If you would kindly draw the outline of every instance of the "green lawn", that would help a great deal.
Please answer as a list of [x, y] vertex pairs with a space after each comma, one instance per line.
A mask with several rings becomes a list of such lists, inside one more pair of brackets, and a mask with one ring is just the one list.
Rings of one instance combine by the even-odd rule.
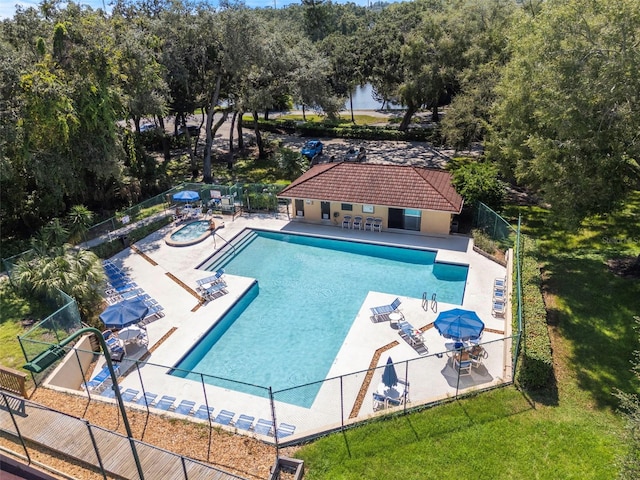
[[38, 320], [42, 319], [34, 313], [32, 307], [29, 302], [13, 294], [8, 281], [2, 281], [0, 284], [0, 362], [2, 365], [22, 371], [21, 368], [25, 363], [25, 359], [19, 343], [16, 337], [25, 333], [31, 327], [26, 327], [22, 325], [22, 320], [32, 318]]
[[624, 423], [616, 411], [617, 402], [612, 393], [617, 388], [629, 392], [640, 392], [640, 386], [630, 371], [633, 350], [640, 348], [637, 335], [633, 330], [633, 315], [640, 313], [640, 281], [618, 277], [609, 271], [606, 260], [620, 256], [637, 256], [640, 251], [640, 197], [638, 193], [621, 214], [590, 220], [579, 232], [569, 233], [548, 222], [547, 212], [533, 208], [512, 208], [506, 215], [522, 214], [524, 228], [539, 244], [539, 261], [544, 273], [547, 287], [554, 297], [547, 306], [554, 338], [555, 380], [545, 392], [523, 392], [513, 386], [412, 414], [378, 421], [323, 438], [299, 450], [296, 456], [305, 460], [306, 479], [373, 479], [400, 480], [454, 478], [529, 479], [613, 479], [617, 477], [616, 459], [626, 448], [620, 437]]

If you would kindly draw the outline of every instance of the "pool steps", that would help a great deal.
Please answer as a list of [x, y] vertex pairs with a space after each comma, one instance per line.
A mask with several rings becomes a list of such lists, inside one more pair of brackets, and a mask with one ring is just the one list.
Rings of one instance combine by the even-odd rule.
[[210, 258], [214, 262], [206, 264], [206, 270], [215, 271], [225, 266], [234, 256], [248, 246], [258, 235], [252, 229], [245, 229], [225, 244]]

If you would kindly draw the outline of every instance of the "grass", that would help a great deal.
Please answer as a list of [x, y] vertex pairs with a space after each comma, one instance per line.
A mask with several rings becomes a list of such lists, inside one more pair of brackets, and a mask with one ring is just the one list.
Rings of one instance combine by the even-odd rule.
[[22, 298], [15, 295], [8, 281], [0, 281], [0, 363], [4, 366], [19, 370], [25, 364], [25, 359], [17, 337], [24, 334], [31, 326], [26, 327], [22, 325], [22, 319], [30, 319], [41, 320], [43, 317], [34, 313], [34, 308], [40, 308], [37, 306], [32, 306], [30, 302]]
[[618, 277], [607, 268], [607, 260], [621, 256], [637, 256], [640, 251], [640, 192], [619, 213], [586, 221], [579, 232], [567, 232], [550, 222], [548, 212], [538, 208], [512, 208], [506, 213], [513, 217], [522, 214], [524, 231], [539, 242], [538, 259], [543, 274], [555, 364], [555, 380], [543, 392], [524, 392], [513, 386], [404, 416], [381, 420], [323, 438], [299, 450], [295, 456], [305, 460], [306, 480], [379, 478], [406, 480], [475, 477], [497, 479], [554, 479], [559, 478], [612, 479], [617, 477], [616, 461], [628, 448], [621, 440], [623, 421], [616, 411], [618, 401], [612, 394], [617, 388], [627, 392], [640, 392], [640, 386], [630, 371], [633, 351], [640, 348], [637, 335], [633, 329], [633, 315], [640, 313], [640, 281]]
[[621, 446], [611, 431], [619, 428], [619, 421], [611, 422], [609, 416], [579, 409], [567, 414], [556, 407], [535, 403], [514, 388], [506, 388], [410, 415], [379, 421], [330, 436], [304, 448], [297, 455], [305, 460], [306, 479], [341, 479], [384, 478], [390, 480], [461, 478], [547, 479], [568, 478], [611, 478], [611, 466]]

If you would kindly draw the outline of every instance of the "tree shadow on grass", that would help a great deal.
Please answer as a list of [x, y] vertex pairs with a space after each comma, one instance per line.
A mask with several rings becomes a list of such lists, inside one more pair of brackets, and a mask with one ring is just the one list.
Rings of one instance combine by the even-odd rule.
[[562, 306], [556, 310], [549, 309], [550, 326], [571, 344], [566, 350], [565, 366], [570, 369], [580, 389], [590, 393], [598, 408], [617, 406], [617, 401], [612, 393], [616, 388], [628, 392], [637, 390], [631, 370], [632, 353], [637, 347], [637, 336], [633, 328], [633, 315], [640, 311], [640, 284], [637, 280], [620, 278], [610, 273], [602, 257], [594, 254], [581, 256], [565, 255], [556, 255], [548, 259], [545, 268], [547, 291], [561, 299]]

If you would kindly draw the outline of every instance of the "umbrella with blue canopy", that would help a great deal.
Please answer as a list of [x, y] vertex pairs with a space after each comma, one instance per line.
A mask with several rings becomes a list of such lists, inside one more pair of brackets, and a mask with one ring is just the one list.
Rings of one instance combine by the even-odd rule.
[[391, 357], [389, 357], [385, 366], [382, 377], [382, 381], [384, 385], [388, 388], [392, 388], [396, 386], [398, 382], [398, 377]]
[[474, 311], [459, 309], [453, 309], [447, 311], [441, 312], [436, 319], [434, 323], [435, 327], [441, 335], [447, 338], [462, 342], [462, 341], [477, 340], [481, 335], [485, 326], [482, 321]]
[[133, 298], [124, 300], [108, 307], [100, 314], [99, 318], [104, 323], [107, 328], [123, 328], [136, 323], [144, 319], [148, 313], [149, 310], [142, 299]]
[[176, 201], [189, 202], [198, 201], [200, 197], [199, 193], [194, 191], [189, 190], [186, 190], [173, 194], [172, 198]]

